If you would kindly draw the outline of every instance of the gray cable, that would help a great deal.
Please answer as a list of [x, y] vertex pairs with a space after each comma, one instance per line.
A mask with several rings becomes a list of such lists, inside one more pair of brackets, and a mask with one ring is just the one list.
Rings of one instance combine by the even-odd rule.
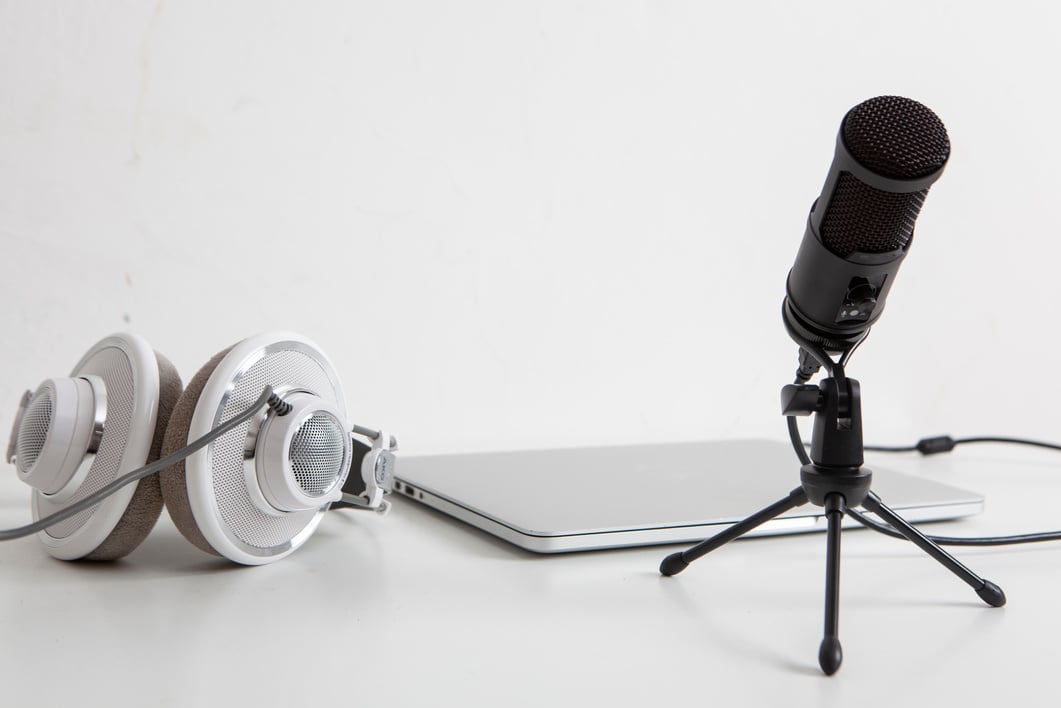
[[273, 407], [283, 405], [282, 399], [275, 395], [271, 386], [266, 386], [258, 400], [240, 414], [184, 447], [150, 464], [132, 471], [118, 478], [76, 503], [30, 524], [11, 529], [0, 530], [0, 541], [12, 540], [34, 534], [81, 512], [93, 506], [126, 485], [156, 473], [188, 457], [223, 435], [234, 429], [251, 418], [266, 406]]

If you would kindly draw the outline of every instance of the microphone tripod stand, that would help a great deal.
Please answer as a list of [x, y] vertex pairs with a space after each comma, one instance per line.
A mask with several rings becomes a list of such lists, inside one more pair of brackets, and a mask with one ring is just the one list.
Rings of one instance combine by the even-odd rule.
[[[796, 382], [782, 389], [782, 413], [787, 416], [790, 436], [803, 465], [800, 471], [801, 484], [784, 497], [714, 536], [684, 551], [668, 555], [660, 565], [661, 575], [672, 576], [684, 570], [690, 563], [747, 533], [767, 521], [808, 502], [825, 508], [827, 523], [827, 543], [824, 637], [819, 648], [819, 665], [825, 674], [833, 675], [842, 663], [842, 648], [838, 635], [841, 520], [846, 510], [859, 505], [875, 514], [973, 588], [981, 599], [991, 606], [1000, 607], [1007, 601], [1001, 588], [977, 575], [887, 506], [871, 489], [872, 472], [863, 467], [863, 446], [860, 389], [857, 380], [846, 378], [844, 365], [854, 347], [845, 352], [838, 362], [810, 342], [800, 341], [802, 366]], [[815, 415], [810, 456], [804, 451], [795, 416]], [[806, 364], [810, 359], [809, 353], [832, 374], [817, 386], [804, 384], [819, 367]]]

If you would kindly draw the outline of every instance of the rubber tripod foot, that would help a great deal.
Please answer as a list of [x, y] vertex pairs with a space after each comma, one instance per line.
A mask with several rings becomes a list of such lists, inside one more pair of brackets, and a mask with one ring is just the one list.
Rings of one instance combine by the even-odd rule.
[[988, 604], [994, 607], [1000, 607], [1006, 604], [1006, 598], [1004, 593], [1001, 588], [992, 582], [985, 580], [984, 586], [976, 591], [979, 597]]
[[672, 576], [684, 570], [689, 564], [682, 557], [682, 552], [677, 552], [668, 556], [661, 562], [659, 570], [662, 575], [667, 576]]
[[843, 656], [841, 644], [837, 637], [827, 637], [822, 640], [819, 652], [819, 664], [823, 672], [827, 675], [833, 675], [840, 667]]

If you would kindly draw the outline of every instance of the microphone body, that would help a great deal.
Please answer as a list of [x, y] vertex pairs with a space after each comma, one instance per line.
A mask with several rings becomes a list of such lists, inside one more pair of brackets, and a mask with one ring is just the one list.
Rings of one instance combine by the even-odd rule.
[[840, 128], [834, 158], [820, 196], [812, 206], [803, 240], [788, 278], [783, 313], [786, 326], [795, 338], [811, 342], [831, 353], [843, 353], [855, 345], [882, 314], [888, 293], [912, 241], [914, 224], [930, 187], [941, 175], [950, 151], [949, 140], [942, 122], [932, 111], [913, 100], [885, 95], [863, 102], [848, 112]]

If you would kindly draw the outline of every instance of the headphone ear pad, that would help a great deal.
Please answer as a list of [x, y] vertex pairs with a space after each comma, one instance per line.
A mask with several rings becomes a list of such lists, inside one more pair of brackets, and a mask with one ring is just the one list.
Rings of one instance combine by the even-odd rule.
[[[165, 469], [158, 475], [161, 489], [161, 494], [173, 523], [187, 540], [202, 550], [218, 556], [222, 555], [206, 540], [195, 519], [188, 496], [185, 461], [183, 460]], [[186, 446], [193, 416], [202, 393], [211, 375], [232, 347], [220, 352], [207, 362], [193, 377], [175, 405], [167, 427], [162, 445], [162, 456], [168, 455]]]
[[[83, 557], [87, 560], [111, 561], [128, 555], [144, 540], [157, 521], [162, 511], [163, 502], [158, 475], [152, 475], [139, 481], [135, 492], [116, 526], [100, 545]], [[155, 356], [157, 361], [160, 383], [156, 424], [146, 464], [153, 462], [160, 458], [164, 435], [173, 411], [182, 391], [181, 379], [174, 365], [165, 357], [156, 351]]]

